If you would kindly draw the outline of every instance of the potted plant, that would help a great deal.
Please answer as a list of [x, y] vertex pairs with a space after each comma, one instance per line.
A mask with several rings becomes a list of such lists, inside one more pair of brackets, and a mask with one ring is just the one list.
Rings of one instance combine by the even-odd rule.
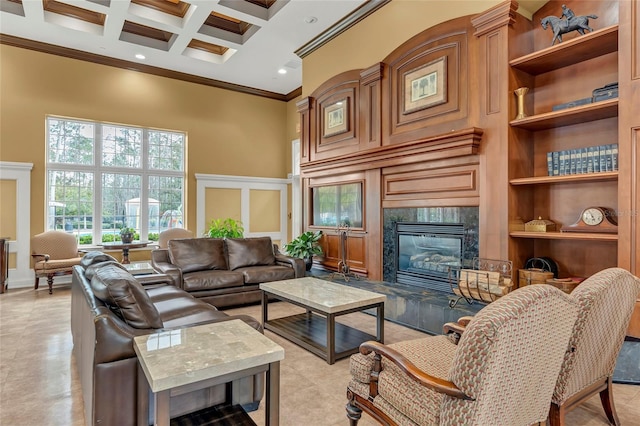
[[211, 238], [242, 238], [244, 233], [244, 229], [241, 221], [230, 218], [225, 219], [212, 219], [207, 230], [204, 232], [204, 236], [207, 236]]
[[134, 240], [135, 234], [135, 229], [130, 227], [122, 227], [120, 231], [120, 236], [122, 243], [130, 243]]
[[319, 243], [322, 236], [322, 231], [320, 230], [315, 232], [311, 231], [306, 231], [296, 238], [284, 246], [286, 251], [289, 256], [301, 258], [305, 261], [307, 271], [310, 271], [312, 266], [312, 259], [314, 255], [323, 255], [323, 250]]

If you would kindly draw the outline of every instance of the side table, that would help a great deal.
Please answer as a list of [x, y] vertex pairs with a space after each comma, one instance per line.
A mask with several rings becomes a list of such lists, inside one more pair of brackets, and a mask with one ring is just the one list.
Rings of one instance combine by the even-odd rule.
[[105, 249], [111, 249], [122, 250], [122, 257], [121, 264], [129, 264], [129, 250], [135, 248], [143, 248], [147, 246], [151, 242], [147, 241], [134, 241], [130, 243], [115, 242], [105, 243], [99, 244]]
[[[241, 320], [231, 320], [134, 337], [134, 349], [138, 357], [139, 366], [138, 379], [138, 426], [148, 426], [149, 414], [149, 391], [152, 395], [154, 425], [163, 426], [170, 426], [170, 397], [187, 391], [205, 388], [224, 383], [230, 388], [232, 380], [266, 372], [266, 388], [265, 425], [279, 425], [279, 382], [280, 360], [284, 359], [284, 349]], [[228, 387], [226, 395], [232, 395], [232, 390]]]

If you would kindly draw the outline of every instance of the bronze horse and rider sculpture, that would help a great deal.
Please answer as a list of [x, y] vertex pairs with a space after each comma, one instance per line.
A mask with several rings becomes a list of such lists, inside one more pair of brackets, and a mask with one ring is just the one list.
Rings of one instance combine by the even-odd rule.
[[592, 32], [593, 30], [589, 25], [589, 19], [597, 19], [597, 15], [576, 16], [572, 10], [566, 7], [566, 5], [562, 5], [563, 11], [561, 17], [552, 16], [548, 16], [542, 19], [541, 22], [542, 28], [546, 30], [548, 26], [550, 26], [554, 36], [551, 43], [552, 46], [557, 41], [562, 43], [562, 34], [568, 33], [573, 31], [577, 31], [582, 35], [584, 35], [586, 31]]

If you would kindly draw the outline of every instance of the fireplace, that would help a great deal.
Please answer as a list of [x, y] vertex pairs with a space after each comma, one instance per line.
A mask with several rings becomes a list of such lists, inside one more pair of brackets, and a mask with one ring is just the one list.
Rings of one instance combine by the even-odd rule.
[[415, 286], [425, 289], [452, 293], [449, 281], [449, 272], [451, 268], [470, 267], [473, 258], [478, 256], [478, 209], [473, 207], [446, 207], [444, 208], [418, 208], [384, 209], [384, 232], [383, 273], [385, 281]]
[[398, 250], [396, 273], [396, 282], [424, 287], [440, 291], [451, 291], [449, 281], [449, 272], [451, 268], [462, 268], [464, 248], [464, 224], [418, 223], [398, 222], [396, 226], [396, 246]]

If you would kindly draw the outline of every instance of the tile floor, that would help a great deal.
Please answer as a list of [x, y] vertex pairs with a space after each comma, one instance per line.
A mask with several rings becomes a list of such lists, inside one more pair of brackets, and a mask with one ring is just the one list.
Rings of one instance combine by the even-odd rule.
[[[84, 425], [81, 394], [73, 357], [69, 322], [70, 300], [70, 288], [64, 284], [55, 287], [53, 295], [49, 295], [46, 289], [35, 291], [31, 289], [11, 289], [0, 297], [0, 426], [76, 426]], [[345, 390], [348, 379], [348, 359], [343, 359], [330, 366], [326, 362], [276, 335], [266, 331], [268, 336], [285, 348], [285, 358], [281, 365], [281, 425], [335, 426], [348, 424], [344, 408], [346, 403]], [[640, 386], [626, 385], [615, 385], [616, 406], [622, 425], [636, 425], [640, 416]], [[568, 425], [607, 425], [597, 395], [568, 416]], [[421, 332], [387, 321], [385, 335], [388, 343], [423, 336]], [[344, 317], [340, 320], [372, 333], [375, 328], [374, 320], [370, 315], [356, 313]], [[249, 314], [257, 318], [261, 317], [259, 304], [230, 310], [229, 312]], [[285, 315], [296, 309], [284, 303], [278, 303], [269, 311], [277, 315]], [[251, 415], [258, 425], [264, 425], [262, 406]], [[363, 415], [362, 426], [376, 425], [371, 419]]]

